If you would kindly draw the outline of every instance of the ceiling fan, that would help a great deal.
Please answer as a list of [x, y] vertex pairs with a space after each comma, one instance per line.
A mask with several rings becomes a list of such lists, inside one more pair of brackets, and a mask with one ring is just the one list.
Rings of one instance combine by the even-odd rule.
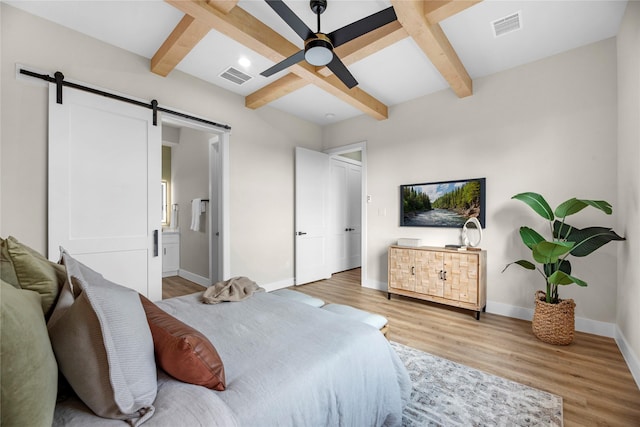
[[266, 0], [267, 4], [305, 41], [304, 49], [287, 58], [261, 73], [262, 76], [268, 77], [293, 65], [303, 60], [314, 66], [326, 66], [350, 89], [358, 84], [356, 80], [332, 49], [394, 21], [397, 19], [393, 6], [347, 25], [328, 34], [322, 33], [320, 29], [320, 16], [326, 9], [328, 0], [310, 0], [310, 7], [317, 17], [317, 32], [313, 32], [282, 0]]

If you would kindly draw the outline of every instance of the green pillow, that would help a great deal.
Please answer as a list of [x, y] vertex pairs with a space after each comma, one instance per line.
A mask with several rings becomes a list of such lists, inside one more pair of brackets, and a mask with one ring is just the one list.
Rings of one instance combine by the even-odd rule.
[[51, 262], [36, 251], [27, 246], [20, 243], [13, 237], [9, 237], [6, 241], [10, 257], [13, 264], [20, 287], [37, 292], [41, 297], [42, 310], [46, 317], [48, 318], [57, 299], [60, 290], [66, 279], [66, 271], [63, 266]]
[[4, 239], [0, 238], [0, 279], [6, 282], [19, 289], [20, 287], [13, 264], [9, 255], [8, 248], [8, 242]]
[[57, 393], [58, 369], [49, 338], [41, 308], [40, 297], [35, 291], [17, 289], [0, 279], [0, 323], [2, 327], [0, 342], [1, 377], [0, 396], [1, 417], [0, 424], [4, 426], [52, 426]]

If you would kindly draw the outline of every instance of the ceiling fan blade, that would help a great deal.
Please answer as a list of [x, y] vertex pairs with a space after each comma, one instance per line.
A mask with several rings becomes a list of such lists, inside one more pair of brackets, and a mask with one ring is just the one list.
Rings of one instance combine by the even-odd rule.
[[304, 59], [304, 50], [300, 50], [300, 51], [278, 63], [266, 70], [259, 74], [265, 77], [268, 77], [291, 66], [296, 64]]
[[296, 15], [293, 12], [282, 0], [265, 0], [268, 5], [303, 39], [301, 40], [306, 40], [313, 36], [312, 30]]
[[397, 20], [396, 14], [392, 6], [381, 11], [347, 25], [328, 34], [328, 36], [332, 41], [334, 48], [383, 26]]
[[356, 80], [343, 63], [338, 56], [334, 52], [333, 59], [327, 66], [349, 89], [355, 87], [358, 83]]

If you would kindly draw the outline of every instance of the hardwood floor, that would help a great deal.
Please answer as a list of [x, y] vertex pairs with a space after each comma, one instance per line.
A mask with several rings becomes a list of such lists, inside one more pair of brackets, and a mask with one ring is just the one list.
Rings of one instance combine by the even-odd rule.
[[[389, 319], [391, 340], [509, 379], [562, 396], [564, 403], [564, 426], [640, 426], [640, 392], [614, 340], [609, 338], [577, 332], [574, 343], [568, 346], [555, 346], [542, 343], [532, 335], [530, 322], [483, 312], [480, 321], [476, 321], [472, 312], [408, 298], [395, 296], [387, 301], [387, 292], [360, 287], [360, 270], [356, 269], [332, 275], [331, 279], [295, 287], [299, 291], [321, 299], [328, 303], [341, 303], [384, 315]], [[178, 281], [163, 279], [163, 295], [178, 296], [178, 286], [184, 287], [186, 293], [202, 290], [201, 285], [176, 284], [186, 280], [177, 277]]]
[[162, 287], [162, 298], [165, 299], [188, 294], [203, 291], [207, 288], [178, 276], [172, 276], [168, 277], [162, 279], [163, 286]]

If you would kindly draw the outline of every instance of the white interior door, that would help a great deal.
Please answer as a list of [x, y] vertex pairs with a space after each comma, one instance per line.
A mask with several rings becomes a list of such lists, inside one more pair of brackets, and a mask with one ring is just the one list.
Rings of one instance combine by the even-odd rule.
[[330, 216], [329, 248], [330, 246], [329, 256], [332, 273], [360, 267], [361, 263], [361, 208], [362, 180], [361, 165], [352, 163], [339, 157], [332, 157], [331, 162]]
[[[161, 247], [161, 126], [153, 126], [151, 110], [74, 89], [64, 87], [62, 104], [56, 104], [56, 86], [51, 83], [49, 97], [49, 177], [48, 254], [50, 259], [58, 260], [60, 246], [64, 247], [69, 253], [113, 282], [132, 288], [153, 300], [162, 298], [162, 274]], [[158, 236], [154, 243], [154, 231]]]
[[348, 164], [335, 158], [331, 158], [330, 216], [329, 249], [329, 260], [331, 268], [331, 272], [339, 272], [347, 269], [347, 255], [346, 251], [347, 247], [346, 243], [347, 237], [347, 212], [345, 202], [348, 196], [348, 188], [347, 184], [348, 170]]
[[345, 254], [346, 252], [346, 269], [353, 269], [361, 266], [362, 213], [362, 169], [361, 165], [349, 164], [347, 172], [347, 196], [345, 202], [347, 209], [347, 233]]
[[330, 266], [327, 255], [329, 216], [329, 191], [330, 169], [330, 157], [323, 153], [297, 147], [295, 151], [295, 276], [295, 284], [299, 285], [327, 278], [331, 275]]

